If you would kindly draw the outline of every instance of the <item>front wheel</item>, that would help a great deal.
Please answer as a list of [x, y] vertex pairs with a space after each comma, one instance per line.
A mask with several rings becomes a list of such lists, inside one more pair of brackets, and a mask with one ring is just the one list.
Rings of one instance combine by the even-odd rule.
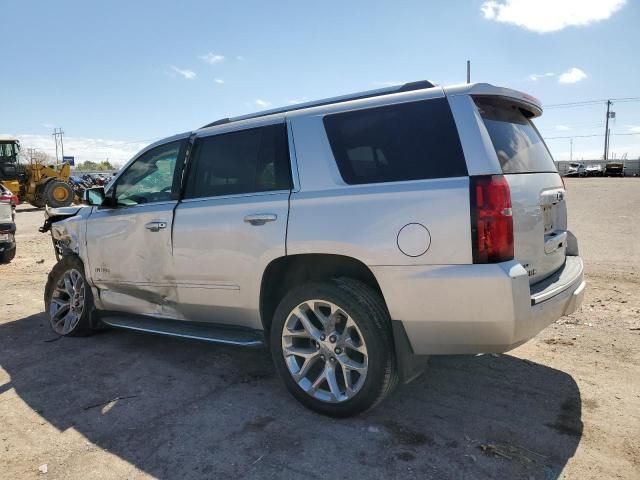
[[295, 288], [286, 295], [277, 308], [271, 328], [270, 339], [271, 350], [276, 368], [291, 394], [305, 406], [319, 413], [336, 417], [346, 417], [368, 410], [384, 399], [393, 389], [397, 383], [397, 372], [389, 316], [380, 295], [364, 283], [351, 279], [336, 279], [328, 282], [311, 283]]
[[71, 205], [73, 201], [73, 191], [69, 184], [60, 180], [52, 180], [44, 187], [44, 199], [46, 204], [54, 208], [58, 208]]
[[58, 334], [65, 336], [82, 336], [87, 335], [92, 332], [91, 321], [91, 314], [94, 307], [92, 293], [85, 277], [83, 262], [76, 256], [65, 256], [55, 265], [49, 275], [45, 290], [45, 310], [48, 316], [51, 328]]

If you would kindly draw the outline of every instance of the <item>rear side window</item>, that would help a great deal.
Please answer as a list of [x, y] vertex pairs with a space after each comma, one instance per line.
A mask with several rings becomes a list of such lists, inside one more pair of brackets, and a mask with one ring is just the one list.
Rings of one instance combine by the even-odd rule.
[[194, 198], [253, 193], [291, 189], [291, 177], [286, 126], [279, 124], [205, 137], [197, 140], [192, 157], [193, 163], [188, 176], [185, 192], [185, 198]]
[[324, 123], [334, 156], [343, 179], [349, 184], [360, 184], [466, 176], [467, 168], [455, 125], [447, 100], [443, 98], [400, 104], [329, 115], [324, 118]]
[[553, 159], [539, 133], [522, 109], [504, 99], [494, 99], [486, 97], [475, 98], [476, 104], [486, 127], [501, 165], [503, 173], [508, 174], [550, 172], [557, 172]]

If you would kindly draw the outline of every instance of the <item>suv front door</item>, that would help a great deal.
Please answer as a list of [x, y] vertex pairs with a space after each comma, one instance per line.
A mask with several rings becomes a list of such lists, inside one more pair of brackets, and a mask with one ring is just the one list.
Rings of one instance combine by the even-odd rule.
[[261, 329], [258, 306], [262, 273], [273, 259], [284, 256], [289, 202], [292, 181], [286, 124], [283, 119], [274, 124], [274, 120], [253, 122], [242, 129], [231, 125], [231, 130], [202, 132], [197, 137], [190, 156], [183, 199], [176, 209], [174, 227], [174, 257], [180, 312], [184, 318], [196, 321], [228, 324]]
[[87, 249], [91, 276], [99, 291], [102, 309], [167, 318], [175, 318], [176, 287], [173, 279], [171, 235], [174, 210], [179, 196], [182, 161], [187, 140], [183, 138], [154, 147], [143, 153], [115, 180], [106, 193], [114, 205], [94, 209], [87, 221]]

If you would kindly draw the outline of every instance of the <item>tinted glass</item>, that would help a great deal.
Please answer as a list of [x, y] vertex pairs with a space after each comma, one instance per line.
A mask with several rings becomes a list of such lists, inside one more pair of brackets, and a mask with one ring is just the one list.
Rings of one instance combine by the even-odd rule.
[[447, 100], [442, 98], [336, 114], [325, 116], [324, 123], [333, 152], [343, 179], [350, 184], [359, 184], [463, 176], [467, 175], [466, 165], [454, 121]]
[[172, 188], [174, 181], [175, 167], [184, 141], [176, 141], [155, 148], [145, 153], [133, 163], [129, 167], [117, 180], [115, 195], [118, 205], [131, 205], [172, 200]]
[[9, 143], [0, 143], [0, 157], [11, 157], [15, 156], [18, 152], [19, 147], [15, 144]]
[[547, 172], [556, 172], [557, 170], [551, 155], [536, 128], [521, 109], [505, 100], [486, 98], [477, 98], [475, 101], [493, 144], [504, 174]]
[[193, 161], [186, 187], [185, 198], [207, 197], [291, 189], [291, 177], [286, 125], [280, 124], [205, 137], [198, 140], [194, 148]]

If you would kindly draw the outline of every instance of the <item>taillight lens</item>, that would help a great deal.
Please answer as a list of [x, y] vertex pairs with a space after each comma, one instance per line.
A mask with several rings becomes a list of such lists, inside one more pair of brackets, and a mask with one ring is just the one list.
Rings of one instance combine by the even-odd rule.
[[471, 222], [473, 245], [473, 263], [494, 263], [512, 260], [514, 256], [514, 246], [512, 208], [510, 191], [509, 186], [504, 176], [500, 175], [484, 176], [470, 177]]

